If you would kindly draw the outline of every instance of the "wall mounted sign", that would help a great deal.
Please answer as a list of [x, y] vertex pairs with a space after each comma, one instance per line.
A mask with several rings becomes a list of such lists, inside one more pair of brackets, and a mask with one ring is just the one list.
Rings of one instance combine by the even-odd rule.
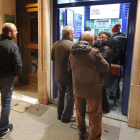
[[5, 13], [5, 23], [11, 23], [15, 24], [15, 15], [6, 15]]
[[112, 19], [119, 18], [120, 12], [120, 4], [110, 4], [106, 5], [102, 5], [90, 6], [90, 19]]
[[109, 29], [109, 21], [97, 21], [96, 24], [96, 29]]

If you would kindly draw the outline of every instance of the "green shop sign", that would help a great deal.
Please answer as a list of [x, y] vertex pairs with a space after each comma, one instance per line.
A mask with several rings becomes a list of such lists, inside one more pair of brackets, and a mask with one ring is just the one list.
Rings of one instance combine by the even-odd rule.
[[11, 23], [15, 24], [15, 15], [5, 15], [5, 23]]

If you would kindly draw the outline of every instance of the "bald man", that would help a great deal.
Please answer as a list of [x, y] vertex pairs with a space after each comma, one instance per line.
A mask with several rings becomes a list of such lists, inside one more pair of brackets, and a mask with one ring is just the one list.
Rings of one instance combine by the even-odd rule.
[[19, 75], [21, 72], [22, 66], [22, 62], [18, 46], [13, 42], [11, 40], [16, 38], [18, 31], [17, 33], [17, 29], [15, 25], [11, 23], [5, 23], [2, 28], [2, 33], [0, 36], [1, 40], [0, 38], [0, 83], [1, 101], [2, 110], [1, 108], [0, 128], [0, 139], [2, 139], [6, 137], [11, 131], [13, 129], [13, 125], [11, 124], [9, 124], [9, 118], [11, 107], [11, 99], [13, 91], [14, 83], [14, 77]]
[[86, 130], [85, 118], [86, 108], [86, 103], [88, 106], [88, 111], [89, 121], [90, 131], [89, 140], [101, 140], [101, 132], [102, 112], [102, 92], [99, 77], [99, 71], [104, 72], [108, 72], [109, 70], [109, 66], [105, 59], [101, 55], [100, 51], [95, 48], [91, 48], [94, 44], [94, 36], [91, 32], [87, 31], [82, 34], [82, 41], [80, 41], [73, 46], [72, 47], [71, 53], [69, 57], [69, 62], [68, 69], [71, 73], [72, 70], [73, 93], [75, 97], [76, 114], [77, 122], [77, 129], [79, 136], [79, 140], [84, 140], [86, 135], [85, 136]]

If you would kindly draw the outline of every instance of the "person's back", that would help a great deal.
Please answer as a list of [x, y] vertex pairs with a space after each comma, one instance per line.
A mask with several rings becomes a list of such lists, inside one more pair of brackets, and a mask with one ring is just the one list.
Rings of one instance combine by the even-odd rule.
[[[100, 68], [99, 63], [97, 66], [98, 61], [97, 58], [100, 53], [97, 49], [93, 48], [92, 47], [87, 41], [81, 41], [77, 43], [72, 47], [71, 53], [69, 58], [70, 60], [73, 78], [73, 90], [74, 95], [79, 96], [83, 98], [98, 98], [102, 96], [102, 94], [99, 77], [99, 71], [98, 69]], [[105, 69], [104, 69], [105, 71], [107, 70]], [[81, 46], [83, 47], [80, 47]]]
[[59, 41], [58, 41], [54, 44], [52, 49], [51, 60], [55, 62], [55, 81], [57, 82], [58, 94], [58, 98], [57, 109], [58, 117], [57, 115], [58, 120], [61, 120], [61, 122], [66, 123], [66, 122], [70, 122], [72, 118], [73, 112], [74, 103], [74, 99], [72, 85], [72, 76], [69, 72], [68, 74], [67, 67], [68, 59], [72, 45], [74, 45], [73, 39], [74, 37], [74, 28], [70, 26], [65, 26], [62, 31], [63, 38]]
[[[125, 33], [120, 32], [121, 26], [120, 24], [117, 24], [113, 26], [112, 29], [111, 28], [113, 34], [112, 37], [120, 41], [117, 41], [118, 43], [116, 46], [118, 46], [116, 47], [121, 49], [119, 50], [120, 52], [120, 57], [119, 55], [120, 61], [120, 65], [124, 65], [125, 63], [126, 48], [126, 44], [127, 36]], [[118, 42], [122, 42], [120, 43]]]
[[3, 77], [14, 76], [12, 75], [16, 76], [20, 74], [22, 66], [22, 63], [18, 47], [15, 43], [11, 41], [10, 37], [7, 36], [3, 34], [2, 33], [1, 38], [2, 38], [0, 42], [0, 77]]
[[126, 50], [126, 46], [127, 36], [125, 33], [119, 32], [115, 34], [114, 33], [113, 38], [117, 39], [122, 43], [117, 44], [121, 47], [121, 52], [120, 61], [120, 65], [124, 65], [125, 63]]
[[81, 140], [85, 139], [86, 128], [85, 119], [86, 107], [86, 103], [88, 106], [88, 113], [90, 125], [90, 132], [89, 139], [96, 139], [100, 140], [101, 134], [102, 111], [102, 94], [101, 87], [99, 79], [99, 71], [106, 72], [110, 71], [109, 70], [109, 66], [108, 64], [102, 56], [100, 52], [100, 51], [95, 48], [91, 48], [94, 44], [94, 35], [90, 32], [87, 31], [82, 34], [82, 41], [80, 41], [73, 46], [69, 58], [68, 68], [69, 72], [72, 72], [73, 92], [75, 97], [75, 102], [76, 112], [77, 122], [76, 120], [77, 125], [77, 129], [79, 137], [79, 140]]
[[56, 42], [54, 45], [52, 52], [52, 60], [55, 61], [55, 81], [60, 83], [63, 84], [69, 85], [72, 84], [72, 78], [70, 73], [68, 73], [67, 69], [67, 65], [70, 52], [71, 48], [74, 44], [75, 43], [71, 40], [67, 38], [65, 38], [61, 39], [62, 40]]

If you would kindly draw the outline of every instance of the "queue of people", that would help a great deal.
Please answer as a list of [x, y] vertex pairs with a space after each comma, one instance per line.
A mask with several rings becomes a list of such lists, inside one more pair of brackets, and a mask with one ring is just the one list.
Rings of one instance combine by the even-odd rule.
[[[79, 134], [79, 140], [83, 140], [87, 138], [86, 131], [86, 125], [85, 121], [86, 105], [87, 103], [88, 109], [89, 123], [90, 129], [89, 140], [101, 140], [101, 130], [102, 114], [102, 110], [109, 112], [110, 108], [108, 101], [106, 90], [110, 89], [110, 98], [117, 95], [117, 91], [112, 93], [112, 87], [115, 87], [118, 91], [119, 85], [119, 80], [116, 80], [116, 77], [112, 75], [111, 66], [112, 63], [121, 64], [125, 64], [119, 62], [124, 61], [124, 57], [125, 53], [123, 43], [117, 38], [121, 34], [120, 31], [116, 30], [119, 26], [120, 29], [120, 24], [119, 24], [112, 27], [112, 31], [118, 31], [112, 34], [108, 32], [99, 32], [98, 37], [92, 33], [90, 27], [86, 27], [86, 31], [81, 35], [79, 41], [76, 43], [73, 42], [74, 32], [74, 28], [67, 26], [63, 28], [62, 32], [63, 38], [55, 43], [52, 50], [52, 60], [55, 61], [55, 79], [57, 83], [58, 87], [58, 105], [57, 109], [58, 115], [58, 119], [64, 122], [70, 122], [72, 118], [72, 113], [74, 101], [75, 98], [76, 117], [78, 136]], [[69, 90], [68, 85], [71, 85], [71, 93]], [[120, 79], [120, 76], [117, 76], [117, 79]], [[68, 79], [65, 74], [69, 75]], [[67, 85], [68, 81], [71, 83]], [[61, 109], [59, 107], [61, 103]], [[65, 112], [68, 112], [65, 116]], [[63, 121], [64, 118], [67, 121]], [[58, 77], [60, 78], [58, 81]]]
[[[110, 89], [111, 96], [116, 96], [117, 90], [114, 94], [114, 88], [118, 90], [118, 85], [120, 77], [118, 78], [112, 76], [111, 68], [111, 64], [114, 63], [124, 65], [125, 43], [126, 36], [120, 32], [120, 26], [119, 24], [112, 27], [113, 36], [108, 32], [99, 32], [99, 39], [90, 31], [91, 29], [87, 27], [85, 32], [81, 35], [81, 39], [76, 43], [73, 42], [74, 36], [74, 28], [70, 26], [65, 26], [62, 31], [62, 39], [54, 43], [52, 50], [51, 56], [51, 60], [55, 62], [55, 81], [57, 82], [58, 92], [57, 117], [62, 123], [67, 123], [72, 121], [76, 121], [79, 140], [84, 140], [87, 136], [85, 118], [86, 109], [86, 105], [88, 106], [88, 110], [90, 133], [88, 139], [91, 140], [101, 140], [102, 113], [102, 109], [109, 113], [110, 109], [107, 97], [106, 90]], [[0, 49], [1, 47], [0, 56], [0, 88], [2, 103], [2, 108], [0, 122], [0, 138], [4, 138], [10, 133], [13, 128], [13, 124], [9, 124], [10, 107], [11, 103], [11, 97], [13, 93], [14, 81], [14, 77], [20, 75], [22, 67], [22, 62], [20, 54], [18, 47], [15, 43], [11, 42], [11, 39], [15, 39], [17, 35], [17, 29], [15, 25], [11, 23], [5, 23], [2, 28], [2, 33], [0, 36]], [[76, 114], [76, 118], [73, 118], [74, 100], [75, 102]]]

